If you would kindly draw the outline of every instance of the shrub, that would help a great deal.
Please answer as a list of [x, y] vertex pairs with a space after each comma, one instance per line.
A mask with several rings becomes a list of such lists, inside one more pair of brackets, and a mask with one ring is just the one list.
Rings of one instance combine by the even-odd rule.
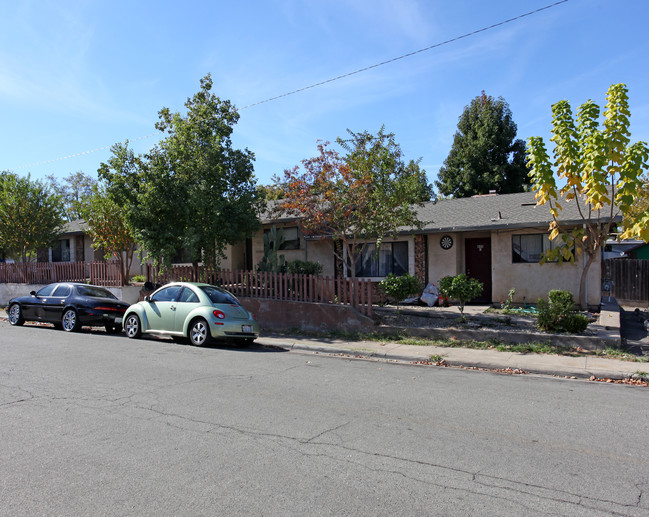
[[414, 276], [407, 274], [400, 276], [396, 276], [392, 272], [379, 283], [379, 286], [388, 297], [394, 299], [398, 305], [399, 301], [411, 295], [418, 294], [422, 291], [422, 284], [420, 280]]
[[444, 296], [457, 301], [459, 310], [463, 317], [464, 305], [474, 299], [482, 293], [484, 284], [476, 279], [468, 277], [464, 274], [460, 274], [454, 277], [449, 276], [443, 277], [440, 281], [440, 285], [439, 292]]
[[563, 326], [566, 332], [573, 333], [577, 334], [583, 332], [587, 328], [589, 321], [588, 317], [582, 314], [570, 314], [564, 319]]
[[298, 260], [294, 260], [286, 263], [286, 269], [288, 273], [295, 274], [301, 274], [318, 276], [321, 275], [323, 269], [323, 265], [318, 262]]
[[569, 291], [557, 290], [551, 290], [548, 294], [549, 302], [541, 299], [538, 302], [538, 308], [537, 325], [539, 329], [547, 331], [563, 331], [573, 333], [579, 333], [584, 331], [588, 324], [588, 317], [576, 313], [576, 307], [573, 299], [573, 295]]

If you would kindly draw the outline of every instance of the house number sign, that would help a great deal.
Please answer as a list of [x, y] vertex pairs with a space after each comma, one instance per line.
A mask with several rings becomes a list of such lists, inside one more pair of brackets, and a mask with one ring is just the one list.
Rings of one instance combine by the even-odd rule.
[[440, 245], [442, 249], [446, 250], [450, 249], [453, 245], [453, 239], [450, 235], [445, 235], [441, 237], [440, 241]]

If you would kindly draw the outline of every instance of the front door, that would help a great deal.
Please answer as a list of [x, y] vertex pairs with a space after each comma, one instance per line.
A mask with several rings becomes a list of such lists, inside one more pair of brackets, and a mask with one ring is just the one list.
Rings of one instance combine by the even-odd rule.
[[474, 278], [482, 282], [484, 287], [481, 296], [473, 300], [473, 302], [482, 303], [491, 303], [492, 299], [492, 293], [491, 240], [489, 236], [485, 238], [469, 238], [465, 239], [465, 253], [466, 275], [471, 278]]

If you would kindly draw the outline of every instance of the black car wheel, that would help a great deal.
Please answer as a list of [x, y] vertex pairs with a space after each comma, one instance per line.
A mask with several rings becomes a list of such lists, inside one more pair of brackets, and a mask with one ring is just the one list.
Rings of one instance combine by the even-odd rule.
[[78, 315], [75, 309], [70, 308], [65, 310], [62, 319], [61, 323], [64, 331], [69, 332], [74, 332], [78, 331], [81, 327], [81, 323], [79, 320]]
[[134, 314], [132, 314], [127, 317], [125, 321], [124, 326], [125, 331], [128, 338], [138, 338], [141, 336], [142, 332], [140, 320], [138, 316]]
[[122, 325], [120, 324], [106, 324], [105, 327], [107, 333], [112, 334], [117, 334], [121, 332], [122, 330]]
[[197, 346], [202, 346], [206, 345], [209, 341], [210, 335], [210, 331], [207, 322], [201, 318], [197, 318], [191, 323], [189, 331], [189, 338], [192, 345]]
[[23, 325], [25, 321], [22, 315], [21, 307], [18, 303], [14, 303], [9, 307], [8, 316], [10, 324], [15, 326], [19, 326]]

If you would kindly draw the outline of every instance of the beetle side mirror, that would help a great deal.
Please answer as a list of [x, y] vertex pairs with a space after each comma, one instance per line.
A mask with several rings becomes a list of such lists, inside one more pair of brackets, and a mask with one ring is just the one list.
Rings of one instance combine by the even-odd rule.
[[36, 291], [32, 291], [31, 290], [30, 295], [35, 296], [36, 296]]
[[144, 301], [149, 302], [151, 301], [151, 296], [149, 295], [147, 295], [144, 297]]

